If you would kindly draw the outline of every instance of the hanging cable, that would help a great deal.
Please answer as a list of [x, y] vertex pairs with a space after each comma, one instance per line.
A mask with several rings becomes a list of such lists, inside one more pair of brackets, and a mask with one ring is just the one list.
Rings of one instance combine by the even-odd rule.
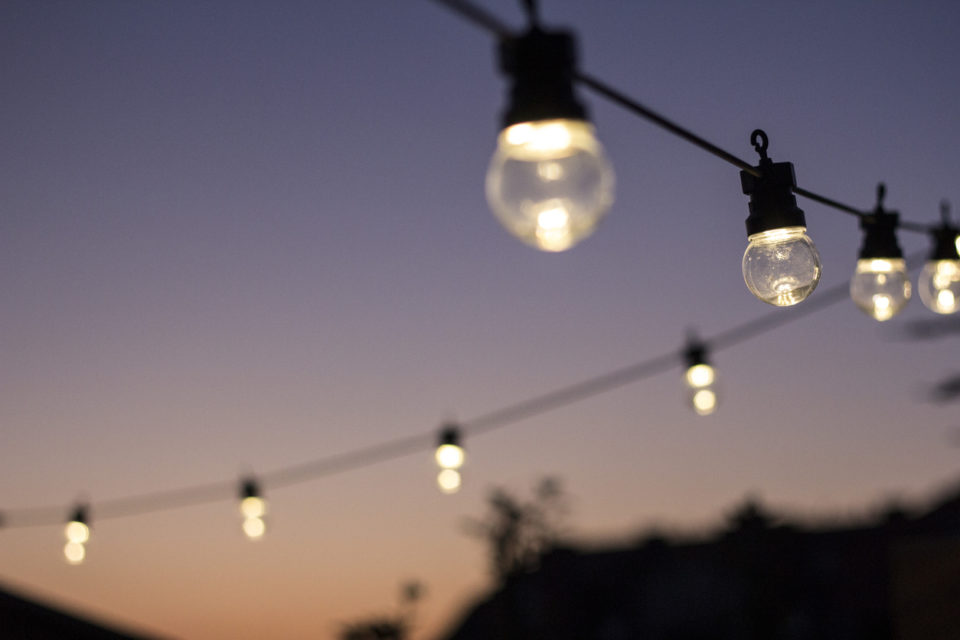
[[[586, 72], [576, 70], [572, 78], [598, 95], [610, 101], [709, 153], [756, 177], [760, 177], [759, 170], [735, 155], [700, 136]], [[516, 37], [511, 29], [497, 17], [471, 3], [464, 0], [433, 0], [475, 25], [502, 40]], [[814, 201], [833, 209], [862, 218], [870, 214], [857, 208], [793, 184], [792, 190], [797, 195]], [[900, 228], [910, 232], [923, 233], [930, 233], [932, 226], [905, 221], [900, 223]]]
[[[536, 396], [479, 415], [459, 425], [460, 434], [475, 436], [513, 425], [517, 423], [661, 374], [681, 366], [684, 360], [675, 350]], [[259, 482], [274, 489], [297, 485], [321, 478], [411, 456], [436, 447], [437, 435], [435, 429], [428, 432], [396, 438], [353, 450], [287, 466], [259, 476]], [[232, 480], [127, 496], [97, 503], [98, 520], [106, 520], [230, 500], [236, 487]], [[727, 349], [813, 314], [846, 299], [849, 294], [848, 283], [844, 282], [827, 289], [806, 304], [793, 310], [788, 314], [775, 310], [721, 332], [702, 342], [713, 352]], [[5, 510], [0, 519], [4, 528], [23, 528], [54, 525], [60, 522], [61, 507], [52, 506]], [[917, 254], [907, 258], [909, 268], [914, 269], [923, 255]]]

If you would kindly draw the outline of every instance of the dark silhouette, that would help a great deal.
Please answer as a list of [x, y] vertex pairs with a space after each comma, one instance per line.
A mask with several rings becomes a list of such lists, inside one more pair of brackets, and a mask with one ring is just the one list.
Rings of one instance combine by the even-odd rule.
[[379, 616], [345, 625], [339, 635], [340, 640], [406, 640], [413, 626], [416, 604], [423, 597], [425, 590], [422, 584], [416, 580], [402, 584], [400, 599], [400, 612], [391, 616]]
[[960, 486], [933, 508], [917, 516], [899, 506], [859, 523], [805, 527], [769, 513], [754, 499], [733, 512], [724, 528], [700, 539], [647, 534], [634, 546], [601, 550], [556, 548], [540, 557], [537, 570], [512, 574], [487, 598], [470, 611], [444, 640], [478, 640], [522, 638], [526, 640], [879, 640], [957, 640], [960, 630]]
[[0, 592], [0, 638], [10, 640], [148, 640], [151, 636], [122, 631], [64, 611], [11, 592], [4, 588]]
[[524, 502], [502, 489], [494, 488], [488, 498], [489, 513], [484, 519], [467, 521], [466, 531], [470, 534], [481, 538], [488, 543], [492, 575], [499, 582], [503, 582], [513, 577], [536, 569], [542, 556], [557, 545], [560, 534], [560, 521], [566, 513], [566, 502], [560, 482], [554, 478], [545, 478], [536, 485], [533, 499]]

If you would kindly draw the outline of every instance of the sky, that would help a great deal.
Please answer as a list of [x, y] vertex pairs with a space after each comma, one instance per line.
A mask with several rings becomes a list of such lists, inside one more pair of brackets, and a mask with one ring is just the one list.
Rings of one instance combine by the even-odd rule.
[[[587, 92], [582, 93], [617, 176], [616, 201], [597, 233], [566, 253], [538, 253], [505, 233], [486, 206], [482, 187], [506, 94], [489, 36], [430, 0], [225, 1], [163, 2], [8, 0], [0, 5], [0, 351], [0, 511], [91, 503], [93, 533], [84, 565], [65, 563], [60, 525], [0, 529], [0, 583], [118, 622], [175, 638], [329, 638], [346, 621], [395, 610], [400, 583], [414, 578], [426, 584], [415, 639], [433, 639], [490, 587], [484, 546], [464, 533], [464, 520], [482, 516], [492, 486], [525, 495], [542, 476], [561, 477], [571, 500], [568, 534], [589, 544], [624, 543], [653, 523], [686, 531], [708, 529], [748, 494], [795, 515], [862, 515], [894, 498], [918, 500], [957, 478], [957, 405], [930, 403], [928, 387], [959, 369], [956, 338], [921, 342], [904, 338], [909, 323], [934, 317], [915, 298], [899, 317], [879, 325], [846, 301], [714, 355], [722, 396], [718, 413], [702, 419], [684, 404], [680, 369], [468, 440], [462, 492], [440, 495], [431, 451], [270, 492], [269, 534], [258, 543], [245, 540], [232, 496], [211, 504], [97, 522], [97, 500], [227, 481], [433, 429], [682, 347], [689, 328], [708, 337], [771, 311], [747, 291], [740, 272], [747, 208], [736, 169]], [[960, 204], [959, 4], [952, 2], [661, 2], [542, 0], [543, 22], [576, 30], [582, 68], [752, 163], [751, 130], [768, 132], [772, 160], [793, 162], [800, 186], [868, 210], [878, 181], [888, 184], [887, 204], [911, 221], [934, 222], [943, 197]], [[861, 237], [854, 218], [801, 200], [823, 263], [822, 289], [845, 282], [853, 272]], [[523, 26], [517, 2], [481, 2], [513, 27]], [[929, 249], [923, 235], [901, 234], [906, 254]]]

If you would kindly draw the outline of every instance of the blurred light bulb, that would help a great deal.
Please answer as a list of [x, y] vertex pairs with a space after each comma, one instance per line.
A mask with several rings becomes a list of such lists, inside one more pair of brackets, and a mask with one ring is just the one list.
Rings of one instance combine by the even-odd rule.
[[715, 372], [712, 366], [701, 363], [689, 367], [686, 373], [686, 380], [688, 385], [693, 388], [701, 388], [711, 386], [715, 379]]
[[65, 544], [63, 551], [65, 558], [69, 563], [74, 565], [82, 563], [85, 558], [85, 548], [83, 544], [79, 542], [70, 541]]
[[745, 282], [751, 292], [760, 300], [776, 306], [790, 306], [802, 301], [814, 291], [822, 274], [820, 257], [812, 241], [805, 233], [806, 229], [798, 226], [772, 229], [748, 236], [749, 243], [742, 260], [742, 269]]
[[691, 401], [693, 407], [697, 414], [702, 416], [711, 414], [715, 411], [717, 404], [717, 397], [715, 391], [708, 388], [704, 388], [696, 391], [693, 395]]
[[440, 471], [437, 477], [437, 484], [441, 491], [446, 494], [452, 494], [457, 492], [461, 489], [462, 481], [461, 475], [457, 470], [447, 468]]
[[890, 319], [904, 308], [911, 297], [912, 289], [903, 258], [858, 259], [855, 272], [850, 284], [850, 294], [857, 307], [877, 320], [882, 321]]
[[251, 539], [260, 539], [264, 534], [266, 529], [264, 520], [260, 517], [254, 516], [245, 518], [242, 527], [246, 536]]
[[918, 288], [921, 299], [924, 305], [934, 312], [942, 314], [951, 314], [960, 310], [960, 260], [930, 260], [925, 265], [918, 279]]
[[436, 449], [435, 457], [437, 464], [444, 469], [458, 469], [463, 465], [465, 458], [464, 450], [459, 446], [455, 444], [442, 444]]
[[258, 496], [248, 496], [242, 499], [240, 506], [241, 513], [248, 518], [259, 518], [266, 514], [266, 504], [264, 499]]
[[65, 537], [70, 543], [79, 544], [86, 543], [90, 537], [90, 532], [89, 528], [85, 523], [78, 521], [70, 521], [65, 528]]
[[613, 171], [606, 159], [602, 146], [596, 139], [593, 126], [584, 120], [557, 119], [514, 124], [504, 129], [498, 137], [498, 146], [487, 173], [486, 188], [487, 199], [496, 217], [509, 232], [524, 242], [544, 251], [564, 251], [592, 233], [613, 202]]

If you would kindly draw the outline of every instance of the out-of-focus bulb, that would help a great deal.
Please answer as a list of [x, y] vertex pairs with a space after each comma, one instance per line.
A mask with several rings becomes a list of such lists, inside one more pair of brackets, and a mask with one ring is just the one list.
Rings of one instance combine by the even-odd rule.
[[79, 542], [70, 541], [65, 544], [63, 551], [65, 558], [69, 563], [74, 565], [82, 563], [85, 560], [85, 545]]
[[512, 124], [499, 134], [497, 149], [490, 163], [486, 181], [487, 199], [496, 217], [509, 232], [524, 242], [541, 250], [556, 252], [566, 250], [592, 233], [613, 202], [614, 174], [590, 123], [582, 120], [558, 119]]
[[264, 520], [260, 517], [245, 517], [242, 527], [246, 536], [251, 539], [259, 539], [264, 535], [266, 528]]
[[709, 388], [704, 388], [696, 391], [691, 398], [691, 403], [697, 414], [702, 416], [712, 414], [715, 410], [717, 406], [717, 396], [715, 391]]
[[241, 513], [247, 518], [260, 518], [266, 514], [266, 504], [264, 499], [258, 496], [248, 496], [242, 499], [240, 506]]
[[438, 473], [437, 480], [438, 486], [443, 493], [448, 494], [452, 494], [457, 492], [461, 489], [462, 481], [461, 474], [456, 469], [443, 469]]
[[444, 469], [458, 469], [463, 465], [465, 458], [464, 450], [459, 446], [455, 444], [442, 444], [436, 449], [435, 457], [437, 464]]
[[702, 388], [712, 385], [715, 379], [715, 372], [712, 366], [705, 364], [696, 364], [688, 368], [686, 375], [686, 380], [688, 385], [693, 388]]
[[858, 260], [855, 272], [850, 284], [850, 294], [857, 307], [877, 320], [882, 321], [890, 319], [905, 307], [911, 296], [912, 290], [905, 262], [902, 258], [869, 258]]
[[70, 521], [65, 528], [65, 538], [71, 543], [82, 545], [88, 541], [90, 537], [90, 531], [88, 525], [79, 521]]
[[919, 277], [918, 286], [920, 297], [924, 305], [934, 312], [942, 314], [951, 314], [960, 310], [960, 260], [931, 260], [926, 263]]
[[742, 260], [742, 269], [745, 282], [751, 292], [760, 300], [776, 306], [791, 306], [805, 299], [815, 290], [821, 275], [821, 264], [820, 257], [812, 241], [805, 233], [805, 227], [798, 226], [773, 229], [748, 236], [749, 243]]

